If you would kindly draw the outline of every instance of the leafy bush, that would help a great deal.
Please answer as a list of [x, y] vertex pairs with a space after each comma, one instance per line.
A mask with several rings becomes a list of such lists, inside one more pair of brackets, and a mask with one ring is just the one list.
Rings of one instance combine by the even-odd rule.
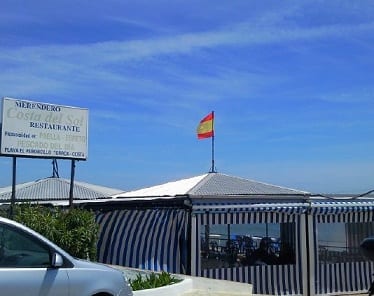
[[132, 280], [130, 279], [129, 281], [133, 291], [139, 290], [150, 289], [165, 286], [176, 283], [180, 282], [181, 280], [174, 277], [168, 273], [167, 272], [163, 272], [159, 274], [153, 272], [146, 276], [147, 277], [142, 277], [141, 274], [137, 274], [137, 275], [136, 279]]
[[19, 222], [38, 232], [68, 252], [75, 257], [94, 260], [96, 259], [98, 232], [98, 226], [96, 222], [94, 213], [86, 210], [78, 209], [70, 209], [64, 210], [60, 208], [49, 208], [38, 205], [23, 204], [16, 207], [14, 213], [14, 220]]

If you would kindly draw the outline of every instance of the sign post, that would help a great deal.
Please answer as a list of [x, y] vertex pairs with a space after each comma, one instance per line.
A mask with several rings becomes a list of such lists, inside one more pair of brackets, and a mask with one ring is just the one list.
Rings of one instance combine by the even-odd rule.
[[73, 195], [74, 190], [74, 186], [75, 168], [75, 161], [73, 158], [71, 161], [71, 178], [70, 183], [69, 200], [69, 207], [72, 208], [73, 208], [73, 204], [74, 194]]
[[11, 201], [9, 215], [10, 219], [13, 219], [15, 202], [16, 195], [15, 197], [16, 187], [16, 157], [13, 157], [12, 166], [12, 186]]

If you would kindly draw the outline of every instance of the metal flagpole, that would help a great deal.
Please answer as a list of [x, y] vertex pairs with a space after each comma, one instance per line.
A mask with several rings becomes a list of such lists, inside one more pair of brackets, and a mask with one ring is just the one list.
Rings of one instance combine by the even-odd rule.
[[213, 130], [212, 139], [212, 164], [210, 172], [211, 173], [217, 172], [215, 171], [214, 154], [214, 140], [215, 136], [214, 129], [214, 111], [212, 111], [212, 132]]

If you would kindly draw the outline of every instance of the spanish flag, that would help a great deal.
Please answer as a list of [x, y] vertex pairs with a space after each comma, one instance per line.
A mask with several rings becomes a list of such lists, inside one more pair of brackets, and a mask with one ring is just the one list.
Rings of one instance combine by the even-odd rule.
[[214, 111], [213, 111], [210, 113], [201, 120], [197, 128], [197, 135], [198, 139], [203, 139], [207, 138], [214, 137]]

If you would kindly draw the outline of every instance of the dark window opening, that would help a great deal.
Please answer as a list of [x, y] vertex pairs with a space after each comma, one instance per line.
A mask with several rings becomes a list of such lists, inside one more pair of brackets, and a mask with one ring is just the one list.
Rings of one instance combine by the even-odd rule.
[[278, 224], [272, 223], [260, 223], [256, 224], [238, 224], [216, 225], [203, 225], [200, 235], [201, 237], [201, 259], [202, 269], [249, 266], [254, 265], [276, 265], [295, 264], [295, 223], [282, 223]]
[[374, 222], [363, 222], [359, 223], [318, 223], [318, 250], [320, 263], [329, 264], [348, 262], [357, 262], [366, 261], [366, 260], [360, 250], [360, 243], [366, 238], [374, 235]]

